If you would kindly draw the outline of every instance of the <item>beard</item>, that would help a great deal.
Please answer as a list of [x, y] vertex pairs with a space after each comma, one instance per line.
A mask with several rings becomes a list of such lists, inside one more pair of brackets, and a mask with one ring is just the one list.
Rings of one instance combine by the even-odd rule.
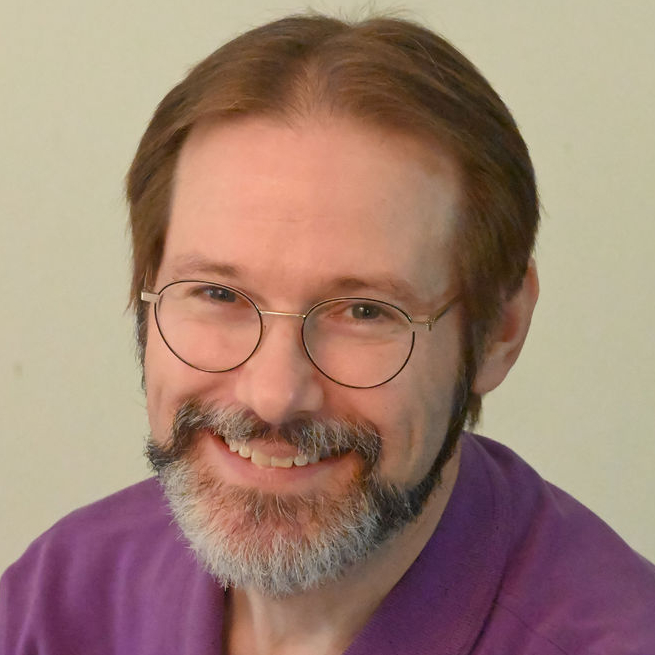
[[[442, 469], [453, 453], [466, 416], [467, 385], [460, 379], [455, 395], [450, 425], [438, 456], [425, 477], [415, 486], [403, 488], [383, 480], [376, 471], [383, 440], [374, 426], [344, 419], [321, 420], [300, 420], [274, 428], [245, 411], [219, 407], [193, 399], [187, 401], [177, 411], [168, 441], [160, 446], [150, 436], [145, 452], [162, 486], [176, 521], [204, 568], [225, 587], [251, 587], [269, 596], [279, 598], [309, 590], [343, 577], [352, 566], [359, 563], [420, 515], [430, 494], [440, 482]], [[338, 456], [353, 452], [360, 456], [362, 468], [340, 493], [318, 492], [300, 495], [270, 493], [227, 484], [199, 461], [194, 446], [201, 431], [208, 431], [219, 438], [244, 443], [253, 438], [273, 437], [287, 441], [306, 455]]]

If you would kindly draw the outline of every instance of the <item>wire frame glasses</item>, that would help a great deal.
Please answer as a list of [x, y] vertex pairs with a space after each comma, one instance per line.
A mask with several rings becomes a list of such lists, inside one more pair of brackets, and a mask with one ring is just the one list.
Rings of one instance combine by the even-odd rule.
[[166, 285], [157, 293], [142, 291], [141, 300], [154, 304], [156, 322], [162, 339], [174, 355], [193, 368], [208, 372], [227, 372], [245, 363], [256, 351], [262, 339], [265, 316], [278, 316], [302, 319], [302, 343], [309, 359], [320, 372], [338, 384], [354, 388], [371, 388], [384, 384], [399, 374], [410, 358], [414, 346], [416, 329], [428, 329], [458, 301], [456, 297], [439, 309], [433, 317], [425, 321], [416, 321], [400, 308], [383, 301], [358, 297], [346, 297], [324, 300], [314, 305], [304, 314], [263, 310], [243, 292], [225, 285], [197, 280], [181, 280]]

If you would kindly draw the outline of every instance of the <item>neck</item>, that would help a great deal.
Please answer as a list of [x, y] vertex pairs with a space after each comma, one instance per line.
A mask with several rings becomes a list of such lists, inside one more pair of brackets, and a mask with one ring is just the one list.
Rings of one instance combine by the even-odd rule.
[[441, 483], [429, 498], [423, 511], [417, 520], [392, 537], [363, 563], [349, 570], [343, 578], [312, 590], [283, 598], [272, 598], [250, 588], [232, 589], [228, 592], [227, 611], [224, 628], [225, 652], [229, 655], [293, 655], [310, 652], [314, 655], [339, 655], [344, 652], [380, 604], [416, 559], [433, 533], [451, 496], [459, 468], [460, 446], [443, 469]]

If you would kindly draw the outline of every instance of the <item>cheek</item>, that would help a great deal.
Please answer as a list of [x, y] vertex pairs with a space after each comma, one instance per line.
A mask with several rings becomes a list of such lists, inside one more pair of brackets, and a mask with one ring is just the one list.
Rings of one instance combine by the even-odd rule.
[[154, 321], [150, 321], [144, 359], [144, 374], [147, 409], [152, 436], [157, 442], [162, 443], [166, 440], [175, 410], [167, 399], [172, 390], [171, 381], [177, 378], [169, 373], [171, 366], [166, 347], [157, 331], [153, 326]]
[[190, 367], [173, 355], [163, 341], [155, 325], [151, 322], [148, 329], [148, 338], [145, 351], [144, 366], [147, 409], [152, 435], [156, 442], [163, 443], [168, 437], [174, 416], [183, 402], [191, 397], [205, 397], [208, 383], [216, 381], [212, 375], [198, 371]]
[[[443, 443], [449, 421], [451, 392], [439, 395], [417, 396], [404, 403], [402, 411], [390, 411], [387, 415], [386, 420], [379, 426], [383, 437], [383, 445], [380, 469], [382, 476], [395, 482], [406, 484], [416, 484], [426, 475], [436, 458]], [[402, 405], [398, 399], [397, 406]]]
[[[403, 371], [394, 385], [386, 389], [382, 387], [388, 395], [381, 407], [380, 419], [376, 422], [383, 436], [383, 446], [380, 468], [381, 475], [392, 481], [405, 484], [416, 484], [426, 475], [440, 451], [448, 428], [458, 376], [458, 350], [445, 347], [442, 355], [437, 357], [434, 352], [415, 352], [412, 357], [416, 356], [416, 364], [410, 369]], [[438, 361], [439, 365], [428, 365]]]
[[152, 437], [159, 443], [164, 443], [169, 437], [172, 424], [176, 413], [185, 401], [192, 399], [206, 400], [224, 406], [237, 404], [235, 393], [236, 381], [241, 369], [223, 373], [207, 373], [190, 367], [175, 356], [168, 348], [161, 337], [155, 323], [151, 321], [148, 327], [148, 337], [145, 350], [144, 365], [144, 374], [147, 408]]

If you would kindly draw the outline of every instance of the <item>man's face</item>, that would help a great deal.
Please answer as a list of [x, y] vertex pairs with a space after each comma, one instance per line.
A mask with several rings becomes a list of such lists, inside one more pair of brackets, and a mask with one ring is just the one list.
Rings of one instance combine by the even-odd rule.
[[[182, 150], [176, 174], [167, 239], [154, 290], [176, 280], [195, 279], [227, 284], [248, 294], [261, 309], [302, 314], [319, 301], [341, 295], [380, 299], [400, 307], [414, 318], [425, 319], [457, 294], [450, 248], [459, 187], [456, 167], [450, 157], [409, 137], [367, 127], [355, 121], [334, 118], [302, 122], [293, 127], [264, 118], [251, 118], [221, 126], [204, 126], [194, 129]], [[267, 456], [286, 458], [297, 451], [276, 436], [276, 429], [299, 419], [344, 420], [374, 426], [382, 441], [375, 472], [381, 481], [406, 489], [425, 478], [441, 448], [450, 417], [461, 354], [457, 307], [427, 331], [419, 327], [411, 358], [400, 374], [382, 386], [366, 389], [347, 388], [327, 378], [312, 365], [302, 347], [300, 318], [265, 315], [263, 337], [255, 354], [242, 365], [223, 374], [197, 371], [176, 358], [163, 342], [150, 313], [145, 360], [147, 399], [153, 442], [166, 445], [176, 413], [189, 400], [212, 407], [242, 410], [271, 426], [266, 438], [255, 440], [253, 447]], [[233, 490], [251, 490], [278, 497], [341, 498], [362, 472], [363, 462], [355, 451], [308, 465], [285, 468], [262, 466], [231, 452], [220, 436], [203, 429], [194, 437], [190, 469]], [[231, 509], [237, 518], [241, 507]]]

